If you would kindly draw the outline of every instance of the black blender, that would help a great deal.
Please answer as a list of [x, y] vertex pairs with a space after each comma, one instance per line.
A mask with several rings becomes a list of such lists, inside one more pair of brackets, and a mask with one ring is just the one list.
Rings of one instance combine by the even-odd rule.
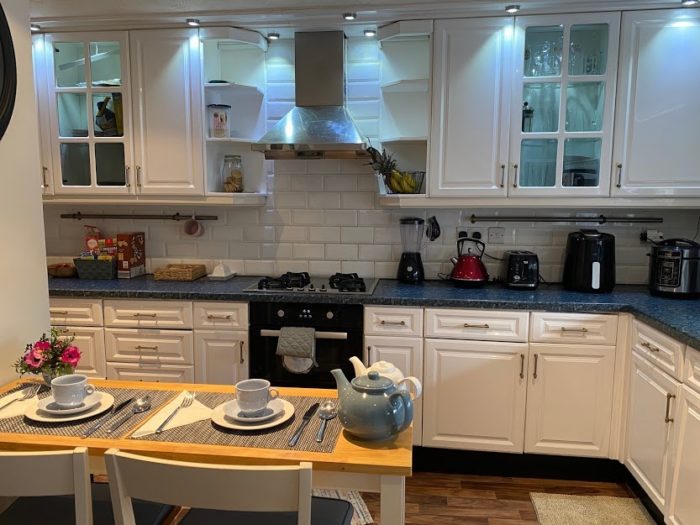
[[400, 282], [408, 284], [414, 284], [421, 283], [424, 279], [424, 271], [420, 251], [422, 247], [425, 221], [420, 218], [410, 217], [400, 219], [400, 232], [403, 250], [400, 260], [397, 273], [397, 278]]

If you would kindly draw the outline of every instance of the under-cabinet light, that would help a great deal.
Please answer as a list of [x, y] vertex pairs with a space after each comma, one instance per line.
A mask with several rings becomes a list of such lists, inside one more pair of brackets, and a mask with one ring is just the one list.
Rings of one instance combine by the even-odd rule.
[[352, 12], [347, 12], [343, 14], [343, 18], [348, 21], [355, 20], [357, 17], [356, 13]]
[[512, 14], [514, 14], [520, 11], [520, 5], [508, 5], [505, 9], [506, 12]]
[[41, 30], [41, 28], [39, 25], [35, 24], [31, 24], [30, 26], [30, 30], [33, 32], [36, 32]]
[[681, 0], [681, 4], [684, 6], [692, 6], [697, 5], [700, 1], [700, 0]]
[[277, 40], [280, 38], [280, 34], [276, 32], [271, 32], [267, 34], [267, 38], [270, 40]]
[[376, 36], [377, 33], [375, 29], [365, 29], [364, 32], [364, 36], [370, 38]]
[[187, 25], [191, 26], [192, 27], [196, 27], [200, 26], [200, 22], [199, 19], [191, 18], [187, 18], [186, 21]]

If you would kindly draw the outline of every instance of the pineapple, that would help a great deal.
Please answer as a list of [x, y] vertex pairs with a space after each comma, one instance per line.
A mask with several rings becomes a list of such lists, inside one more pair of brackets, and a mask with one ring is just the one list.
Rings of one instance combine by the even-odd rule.
[[385, 148], [380, 152], [375, 148], [370, 146], [366, 149], [372, 160], [370, 164], [376, 172], [378, 172], [385, 176], [389, 176], [396, 169], [397, 165], [396, 161], [391, 154], [387, 153]]

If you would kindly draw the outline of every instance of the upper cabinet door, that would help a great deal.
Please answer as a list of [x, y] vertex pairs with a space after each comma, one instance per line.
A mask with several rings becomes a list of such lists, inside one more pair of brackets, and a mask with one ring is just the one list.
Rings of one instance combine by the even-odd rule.
[[35, 84], [35, 90], [37, 114], [40, 132], [39, 135], [41, 170], [39, 174], [40, 186], [43, 194], [48, 195], [53, 194], [51, 147], [51, 136], [46, 129], [42, 128], [49, 120], [50, 111], [48, 105], [48, 85], [45, 46], [45, 36], [41, 35], [32, 35], [33, 55], [33, 68]]
[[430, 194], [442, 196], [505, 196], [507, 180], [510, 79], [513, 26], [513, 17], [501, 18], [483, 18], [459, 20], [442, 20], [435, 23], [431, 142], [430, 151]]
[[130, 35], [135, 127], [135, 162], [137, 193], [165, 195], [203, 195], [202, 111], [200, 42], [197, 29], [171, 29], [134, 31]]
[[515, 196], [604, 196], [609, 194], [609, 189], [618, 44], [620, 17], [618, 13], [520, 17], [516, 19], [514, 72], [512, 100], [510, 171], [509, 194]]
[[700, 11], [692, 9], [629, 12], [623, 14], [619, 95], [616, 120], [612, 194], [616, 196], [665, 196], [700, 197], [700, 177], [697, 172], [700, 161], [700, 150], [697, 143], [697, 132], [700, 119], [700, 98], [697, 93], [700, 82]]

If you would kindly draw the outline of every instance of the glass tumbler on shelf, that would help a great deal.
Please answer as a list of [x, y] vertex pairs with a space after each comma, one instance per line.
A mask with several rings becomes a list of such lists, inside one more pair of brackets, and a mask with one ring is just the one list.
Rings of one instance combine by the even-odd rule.
[[222, 165], [221, 172], [221, 176], [223, 191], [228, 193], [237, 192], [243, 192], [243, 176], [241, 155], [225, 155]]
[[230, 136], [229, 112], [232, 106], [223, 104], [209, 104], [208, 107], [209, 133], [211, 138], [226, 138]]

